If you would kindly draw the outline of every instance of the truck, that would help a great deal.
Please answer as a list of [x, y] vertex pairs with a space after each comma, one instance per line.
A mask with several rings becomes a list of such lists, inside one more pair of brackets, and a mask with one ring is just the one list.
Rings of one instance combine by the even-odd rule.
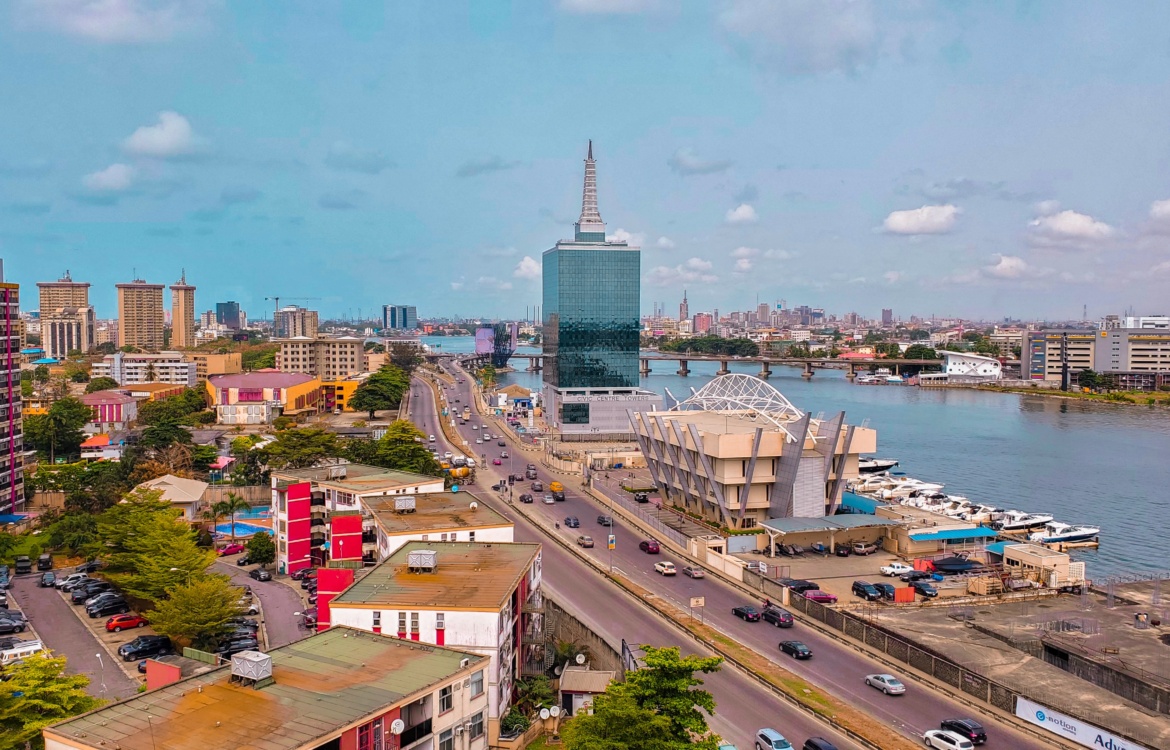
[[462, 419], [466, 421], [471, 419], [471, 415], [469, 407], [465, 406], [462, 412]]

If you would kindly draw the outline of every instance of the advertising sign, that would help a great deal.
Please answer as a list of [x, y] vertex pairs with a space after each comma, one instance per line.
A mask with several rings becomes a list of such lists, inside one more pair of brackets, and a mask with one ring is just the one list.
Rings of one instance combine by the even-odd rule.
[[616, 535], [610, 533], [607, 540], [607, 549], [612, 550], [616, 548]]
[[1107, 750], [1141, 750], [1141, 746], [1136, 743], [1120, 738], [1094, 726], [1018, 696], [1015, 711], [1016, 716], [1082, 746]]
[[690, 597], [690, 608], [700, 608], [705, 607], [705, 597], [699, 596], [701, 597]]

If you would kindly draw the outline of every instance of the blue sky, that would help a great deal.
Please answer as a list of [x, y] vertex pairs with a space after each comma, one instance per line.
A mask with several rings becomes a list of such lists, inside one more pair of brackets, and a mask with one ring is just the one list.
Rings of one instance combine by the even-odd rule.
[[660, 300], [674, 310], [685, 286], [693, 310], [748, 308], [759, 298], [871, 315], [892, 306], [897, 314], [1077, 318], [1087, 303], [1091, 318], [1133, 306], [1139, 313], [1170, 311], [1170, 7], [1159, 3], [967, 2], [807, 0], [608, 0], [270, 3], [160, 0], [14, 0], [0, 9], [0, 247], [8, 280], [31, 286], [67, 270], [90, 283], [98, 317], [114, 316], [114, 285], [134, 276], [172, 284], [185, 268], [200, 310], [232, 298], [257, 318], [271, 307], [265, 296], [310, 297], [325, 315], [365, 315], [385, 303], [416, 304], [421, 315], [518, 316], [538, 302], [540, 253], [569, 233], [579, 210], [584, 143], [595, 140], [602, 214], [611, 232], [643, 246], [643, 310]]

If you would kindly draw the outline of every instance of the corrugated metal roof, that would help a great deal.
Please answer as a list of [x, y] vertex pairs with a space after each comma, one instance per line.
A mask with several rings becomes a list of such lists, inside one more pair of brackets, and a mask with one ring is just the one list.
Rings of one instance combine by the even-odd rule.
[[107, 749], [117, 746], [125, 750], [209, 750], [221, 748], [248, 748], [258, 750], [290, 750], [324, 740], [347, 725], [382, 712], [409, 695], [441, 683], [460, 671], [462, 659], [470, 659], [470, 665], [487, 665], [487, 657], [400, 640], [343, 627], [336, 627], [267, 653], [272, 657], [274, 683], [260, 689], [230, 683], [230, 665], [108, 706], [64, 722], [48, 730], [80, 746]]
[[[291, 483], [309, 481], [321, 486], [326, 486], [358, 494], [384, 492], [395, 489], [407, 488], [439, 481], [438, 477], [388, 469], [356, 463], [341, 463], [305, 469], [277, 471], [273, 472], [273, 477], [280, 481]], [[331, 476], [338, 473], [344, 468], [344, 476]]]
[[1006, 547], [1009, 542], [997, 542], [986, 545], [986, 549], [989, 553], [993, 553], [1002, 556]]
[[591, 670], [581, 667], [567, 667], [560, 678], [560, 690], [565, 692], [586, 693], [596, 694], [605, 692], [609, 684], [615, 677], [615, 671]]
[[971, 529], [946, 529], [937, 531], [914, 533], [910, 534], [910, 540], [915, 541], [955, 540], [966, 539], [996, 538], [997, 534], [994, 530], [984, 527], [978, 527]]
[[783, 534], [822, 531], [836, 531], [859, 528], [896, 526], [900, 523], [894, 520], [878, 518], [867, 514], [839, 514], [834, 516], [815, 518], [802, 518], [796, 517], [771, 519], [761, 522], [761, 526]]
[[[508, 526], [511, 522], [487, 506], [474, 495], [462, 491], [457, 493], [448, 492], [363, 498], [363, 506], [372, 512], [377, 523], [389, 534], [433, 531], [437, 533], [457, 529], [467, 529]], [[395, 511], [394, 501], [405, 497], [415, 499], [415, 510], [410, 513], [399, 513]], [[470, 506], [475, 501], [477, 508], [472, 510]]]
[[[330, 607], [375, 604], [386, 606], [498, 611], [511, 595], [540, 552], [540, 544], [409, 541], [331, 601]], [[437, 553], [437, 568], [428, 572], [410, 572], [407, 565], [409, 552], [431, 549]]]

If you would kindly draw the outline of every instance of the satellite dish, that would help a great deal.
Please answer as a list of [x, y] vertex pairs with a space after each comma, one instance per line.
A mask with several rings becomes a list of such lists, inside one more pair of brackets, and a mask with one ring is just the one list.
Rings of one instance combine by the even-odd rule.
[[562, 710], [560, 706], [555, 705], [550, 707], [549, 711], [550, 715], [554, 718], [558, 717], [561, 714]]
[[469, 506], [470, 509], [474, 511], [478, 508], [478, 503], [476, 502], [471, 502]]
[[395, 735], [399, 735], [403, 732], [405, 728], [405, 722], [401, 719], [396, 719], [391, 722], [390, 729], [391, 733]]
[[575, 658], [576, 664], [579, 665], [583, 665], [586, 660], [586, 656], [580, 652]]
[[542, 708], [539, 713], [541, 720], [547, 720], [551, 715], [551, 711], [547, 708]]
[[554, 665], [554, 674], [558, 676], [562, 674], [564, 668], [563, 665]]
[[451, 490], [453, 493], [457, 493], [459, 490], [459, 486], [457, 485], [452, 485]]

